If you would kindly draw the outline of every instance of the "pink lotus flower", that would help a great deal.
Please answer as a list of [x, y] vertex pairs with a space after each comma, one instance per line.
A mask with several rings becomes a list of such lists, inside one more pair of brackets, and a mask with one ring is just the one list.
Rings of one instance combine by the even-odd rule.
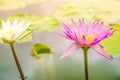
[[92, 22], [89, 29], [87, 29], [85, 24], [84, 19], [80, 20], [79, 19], [79, 24], [75, 24], [77, 23], [72, 19], [72, 24], [71, 26], [67, 24], [62, 24], [62, 27], [63, 25], [65, 32], [64, 30], [64, 34], [60, 33], [58, 34], [61, 36], [70, 40], [72, 40], [76, 42], [74, 43], [73, 43], [61, 57], [62, 58], [63, 58], [71, 54], [77, 50], [81, 48], [88, 47], [86, 48], [91, 48], [95, 51], [107, 58], [110, 59], [112, 59], [112, 57], [106, 53], [103, 49], [103, 47], [98, 43], [105, 39], [111, 36], [111, 34], [112, 36], [115, 30], [112, 30], [114, 29], [108, 26], [104, 27], [103, 28], [104, 24], [103, 22], [98, 22], [96, 21]]

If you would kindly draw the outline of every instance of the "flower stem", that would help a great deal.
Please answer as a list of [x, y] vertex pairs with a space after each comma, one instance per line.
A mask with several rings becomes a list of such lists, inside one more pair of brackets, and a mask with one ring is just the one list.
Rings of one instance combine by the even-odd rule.
[[88, 67], [88, 48], [86, 46], [84, 49], [83, 47], [84, 53], [84, 61], [85, 73], [85, 80], [89, 80], [89, 76]]
[[21, 67], [18, 59], [14, 48], [14, 43], [10, 43], [10, 45], [14, 58], [15, 61], [20, 75], [21, 76], [21, 80], [25, 80], [25, 76], [24, 75]]

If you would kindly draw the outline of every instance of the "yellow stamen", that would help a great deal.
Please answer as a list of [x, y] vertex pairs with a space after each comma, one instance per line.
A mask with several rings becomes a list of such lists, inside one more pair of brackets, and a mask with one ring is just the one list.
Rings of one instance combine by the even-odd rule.
[[88, 45], [91, 41], [93, 41], [95, 37], [89, 34], [86, 36], [86, 41]]
[[84, 35], [80, 34], [79, 36], [79, 40], [82, 41], [82, 36]]
[[[92, 41], [93, 41], [95, 37], [89, 34], [87, 35], [85, 35], [86, 41], [87, 45], [88, 44]], [[82, 39], [83, 35], [81, 33], [79, 36], [79, 40], [82, 41]]]
[[10, 30], [6, 31], [7, 36], [8, 35], [10, 35], [14, 34], [14, 31], [13, 30]]

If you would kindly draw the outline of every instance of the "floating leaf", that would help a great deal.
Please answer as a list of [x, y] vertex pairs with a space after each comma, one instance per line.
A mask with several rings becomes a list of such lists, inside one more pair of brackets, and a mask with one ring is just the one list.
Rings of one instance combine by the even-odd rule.
[[29, 34], [23, 38], [18, 40], [16, 41], [20, 43], [24, 42], [28, 42], [32, 41], [32, 33]]
[[[116, 0], [88, 0], [90, 1], [86, 0], [74, 0], [76, 1], [70, 0], [66, 0], [68, 1], [59, 7], [61, 8], [56, 9], [56, 10], [53, 15], [59, 22], [66, 22], [70, 21], [71, 18], [73, 18], [77, 20], [81, 18], [83, 18], [87, 21], [90, 21], [94, 19], [101, 20], [107, 23], [114, 22], [116, 22], [120, 20], [120, 9], [119, 11], [120, 5], [120, 1]], [[110, 6], [113, 5], [115, 6]]]
[[52, 52], [51, 48], [47, 45], [38, 43], [37, 43], [33, 45], [32, 50], [32, 56], [36, 58], [36, 59], [40, 59], [42, 54], [51, 54]]
[[13, 20], [11, 21], [18, 20], [24, 20], [26, 22], [31, 22], [31, 24], [29, 28], [28, 29], [35, 31], [55, 31], [58, 27], [58, 23], [56, 19], [52, 17], [46, 16], [34, 15], [30, 15], [20, 14], [18, 15], [6, 18], [6, 20]]
[[101, 44], [102, 44], [104, 48], [107, 53], [113, 56], [120, 54], [120, 24], [111, 24], [111, 25], [115, 30], [116, 28], [116, 30], [113, 36], [112, 36], [107, 39], [102, 41]]
[[25, 7], [25, 6], [29, 4], [33, 4], [41, 2], [43, 0], [0, 0], [0, 10], [6, 11], [10, 10], [21, 9]]

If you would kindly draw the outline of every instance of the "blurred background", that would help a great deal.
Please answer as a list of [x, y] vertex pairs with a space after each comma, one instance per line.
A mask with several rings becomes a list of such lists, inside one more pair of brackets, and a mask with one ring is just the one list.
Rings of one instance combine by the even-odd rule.
[[[120, 23], [120, 9], [119, 11], [120, 5], [120, 0], [0, 0], [0, 20], [6, 19], [9, 17], [11, 17], [19, 14], [43, 16], [46, 17], [50, 17], [54, 18], [57, 22], [57, 26], [58, 28], [52, 31], [46, 31], [45, 28], [40, 31], [34, 31], [32, 35], [32, 40], [28, 42], [18, 43], [15, 44], [15, 48], [25, 75], [27, 76], [27, 80], [84, 80], [84, 68], [83, 53], [82, 49], [79, 50], [73, 54], [61, 60], [60, 61], [60, 57], [62, 54], [73, 42], [60, 37], [53, 32], [62, 30], [61, 29], [59, 23], [64, 22], [69, 22], [71, 18], [71, 17], [75, 19], [84, 18], [88, 22], [94, 19], [98, 20], [102, 20], [106, 23]], [[116, 55], [113, 60], [109, 60], [107, 59], [90, 49], [89, 52], [89, 72], [90, 80], [120, 80], [120, 55]], [[20, 80], [19, 74], [12, 55], [9, 45], [5, 44], [0, 44], [0, 80]], [[35, 59], [32, 55], [32, 45], [36, 43], [43, 43], [49, 45], [52, 49], [53, 53], [52, 55], [48, 55], [42, 54], [43, 57], [39, 59]], [[38, 27], [48, 23], [43, 22], [45, 23], [43, 24], [37, 24]], [[40, 20], [38, 18], [36, 22]]]

